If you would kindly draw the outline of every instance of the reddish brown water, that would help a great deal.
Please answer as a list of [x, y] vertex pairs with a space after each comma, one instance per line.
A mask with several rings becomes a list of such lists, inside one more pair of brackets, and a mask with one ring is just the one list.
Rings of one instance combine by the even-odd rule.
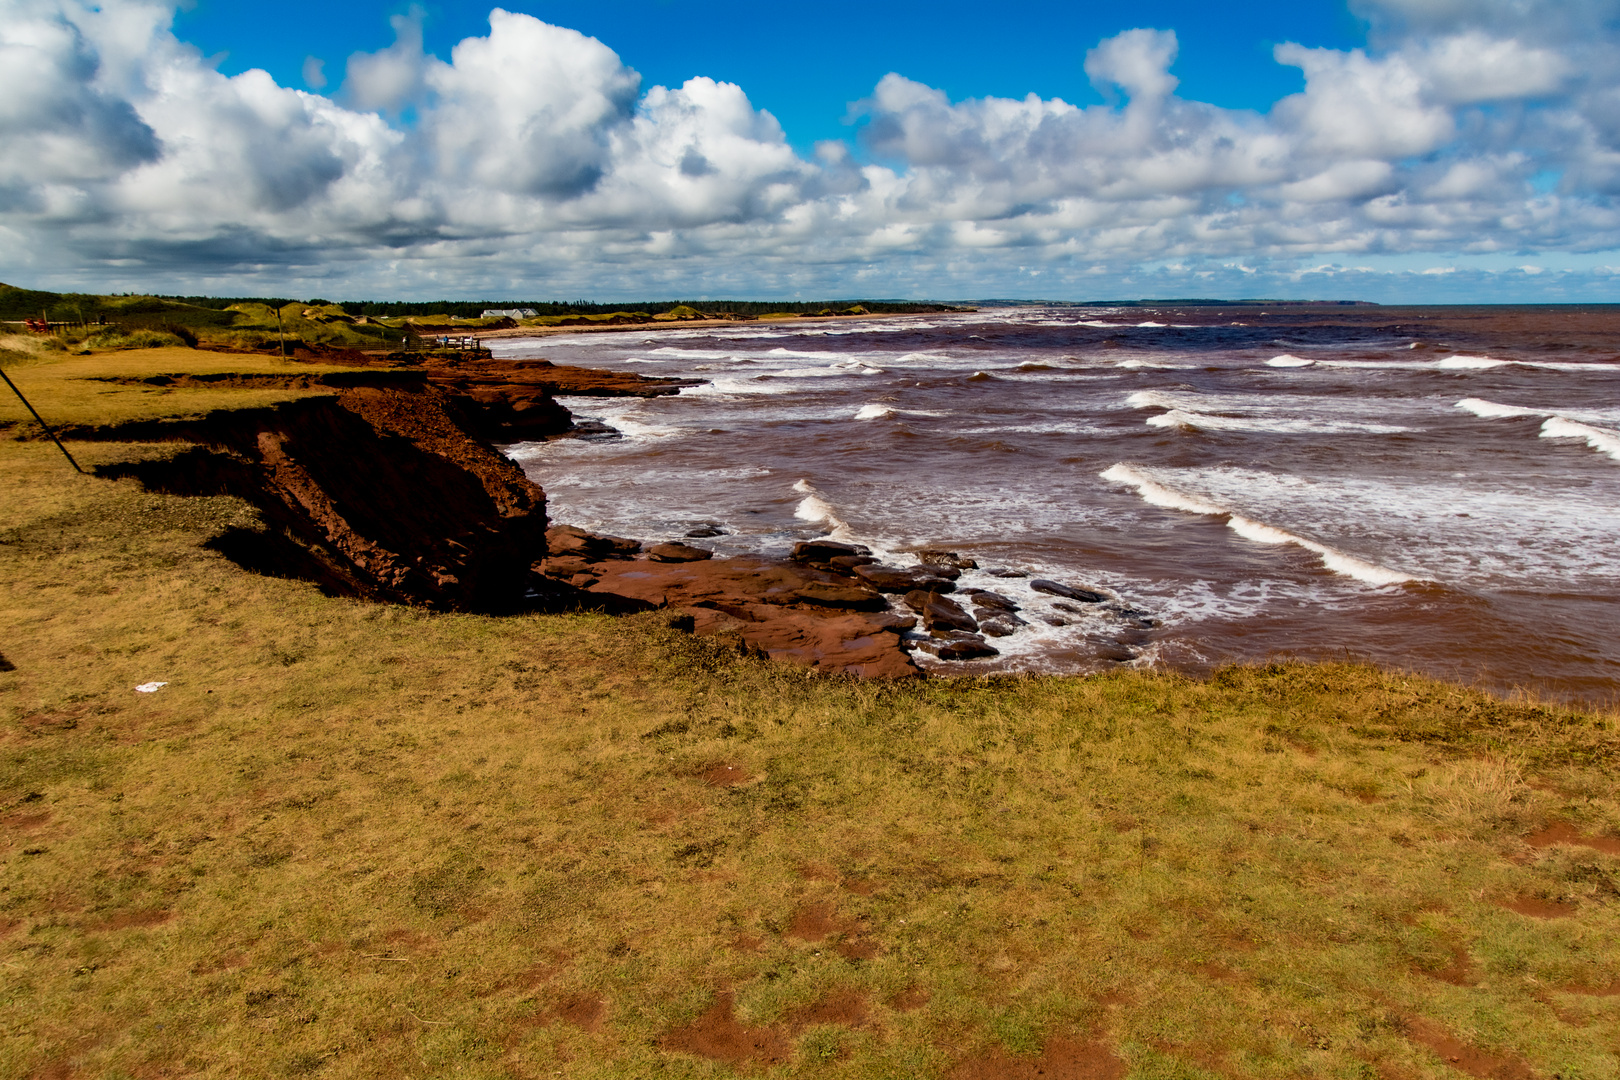
[[[521, 445], [511, 452], [548, 491], [555, 519], [656, 540], [715, 524], [726, 535], [699, 541], [724, 552], [783, 551], [796, 539], [833, 533], [903, 564], [916, 547], [950, 547], [984, 567], [962, 581], [1014, 597], [1030, 626], [995, 642], [1003, 656], [955, 669], [1090, 670], [1126, 659], [1193, 669], [1272, 656], [1355, 657], [1472, 681], [1594, 701], [1615, 700], [1620, 674], [1620, 308], [1168, 308], [1000, 309], [969, 315], [841, 324], [747, 323], [721, 331], [595, 335], [502, 343], [500, 353], [710, 380], [680, 396], [647, 401], [571, 399], [576, 414], [606, 421], [624, 437]], [[992, 577], [986, 570], [1013, 570], [1106, 591], [1113, 602], [1066, 611], [1021, 578]]]

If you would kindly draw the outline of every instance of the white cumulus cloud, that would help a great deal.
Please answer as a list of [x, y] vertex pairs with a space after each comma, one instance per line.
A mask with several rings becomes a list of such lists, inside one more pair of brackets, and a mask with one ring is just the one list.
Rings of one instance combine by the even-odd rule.
[[[1172, 67], [1182, 46], [1172, 29], [1137, 28], [1093, 44], [1083, 68], [1106, 100], [1090, 106], [1042, 97], [957, 99], [897, 72], [885, 76], [862, 103], [864, 156], [835, 141], [801, 157], [743, 87], [698, 76], [677, 87], [649, 86], [606, 43], [526, 15], [494, 8], [487, 33], [460, 41], [444, 59], [424, 51], [419, 8], [394, 19], [394, 45], [349, 57], [332, 96], [282, 86], [261, 70], [226, 77], [172, 32], [173, 4], [150, 0], [0, 0], [0, 274], [41, 284], [253, 288], [331, 281], [316, 291], [655, 294], [663, 290], [981, 295], [1040, 277], [1044, 289], [1090, 291], [1106, 279], [1128, 292], [1170, 282], [1371, 281], [1373, 271], [1332, 269], [1353, 255], [1439, 259], [1529, 251], [1577, 256], [1620, 248], [1620, 0], [1366, 0], [1356, 8], [1374, 27], [1365, 48], [1342, 50], [1279, 44], [1274, 60], [1301, 69], [1306, 86], [1263, 111], [1227, 109], [1182, 97]], [[303, 82], [319, 90], [326, 75], [312, 56]]]

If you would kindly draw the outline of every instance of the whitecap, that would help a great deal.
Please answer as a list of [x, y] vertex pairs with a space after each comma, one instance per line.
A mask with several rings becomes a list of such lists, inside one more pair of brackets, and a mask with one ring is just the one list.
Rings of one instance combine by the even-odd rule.
[[1482, 399], [1470, 397], [1456, 402], [1455, 408], [1462, 409], [1482, 418], [1499, 418], [1537, 416], [1546, 416], [1548, 411], [1501, 404]]
[[1162, 391], [1148, 390], [1133, 392], [1126, 397], [1125, 404], [1132, 408], [1157, 408], [1174, 409], [1180, 406], [1181, 402], [1170, 394]]
[[1413, 429], [1400, 426], [1371, 423], [1283, 417], [1246, 416], [1234, 417], [1206, 414], [1179, 408], [1171, 408], [1166, 412], [1145, 420], [1147, 426], [1195, 430], [1244, 432], [1272, 434], [1396, 434], [1409, 432]]
[[698, 386], [680, 388], [677, 396], [690, 397], [707, 397], [782, 394], [792, 393], [795, 389], [791, 383], [772, 382], [769, 376], [757, 376], [749, 379], [715, 379]]
[[1283, 354], [1266, 361], [1267, 366], [1282, 368], [1294, 368], [1314, 365], [1315, 361], [1287, 354]]
[[870, 403], [861, 407], [853, 417], [857, 420], [865, 420], [889, 418], [895, 415], [895, 410], [890, 407], [876, 403]]
[[1373, 563], [1337, 549], [1240, 515], [1231, 509], [1195, 495], [1175, 490], [1159, 482], [1141, 470], [1124, 463], [1117, 463], [1100, 474], [1101, 478], [1136, 488], [1141, 498], [1152, 505], [1209, 516], [1226, 516], [1229, 528], [1248, 539], [1266, 544], [1294, 544], [1318, 555], [1328, 570], [1377, 586], [1420, 580], [1412, 575]]
[[1143, 321], [1134, 325], [1139, 328], [1164, 328], [1166, 324], [1150, 321]]
[[1488, 357], [1465, 355], [1455, 355], [1439, 360], [1437, 366], [1442, 369], [1449, 370], [1484, 370], [1503, 366], [1512, 362]]
[[1541, 438], [1576, 438], [1584, 440], [1588, 446], [1615, 459], [1620, 461], [1620, 432], [1601, 429], [1553, 415], [1543, 423], [1540, 434]]

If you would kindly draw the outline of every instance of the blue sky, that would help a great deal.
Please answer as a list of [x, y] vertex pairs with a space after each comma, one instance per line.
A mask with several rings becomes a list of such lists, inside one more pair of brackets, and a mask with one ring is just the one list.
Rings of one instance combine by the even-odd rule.
[[1286, 3], [889, 3], [850, 8], [631, 0], [513, 5], [113, 0], [0, 0], [0, 280], [43, 288], [365, 297], [1030, 297], [1258, 296], [1440, 302], [1620, 301], [1620, 0], [1354, 0]]
[[[1006, 2], [991, 8], [976, 0], [868, 4], [844, 10], [818, 3], [678, 2], [674, 0], [599, 0], [591, 3], [508, 3], [501, 6], [597, 37], [652, 84], [675, 86], [698, 74], [737, 84], [782, 123], [790, 144], [807, 153], [817, 140], [850, 138], [849, 105], [866, 97], [881, 78], [892, 71], [943, 90], [952, 98], [1037, 95], [1086, 105], [1104, 100], [1082, 70], [1085, 52], [1103, 38], [1137, 27], [1174, 28], [1182, 44], [1174, 70], [1186, 95], [1226, 108], [1262, 109], [1304, 87], [1301, 72], [1272, 60], [1272, 47], [1286, 41], [1343, 49], [1366, 44], [1366, 22], [1334, 0], [1216, 4], [1207, 0]], [[351, 2], [198, 0], [175, 18], [175, 32], [210, 56], [222, 56], [218, 69], [229, 74], [262, 67], [283, 85], [303, 87], [306, 58], [322, 60], [327, 92], [339, 90], [345, 60], [352, 52], [380, 50], [394, 41], [389, 17], [420, 11], [426, 49], [443, 57], [457, 41], [487, 32], [489, 4]]]

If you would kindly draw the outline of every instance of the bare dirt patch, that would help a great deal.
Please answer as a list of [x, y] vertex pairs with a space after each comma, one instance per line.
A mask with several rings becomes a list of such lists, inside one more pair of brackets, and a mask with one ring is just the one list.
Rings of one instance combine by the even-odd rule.
[[1408, 1024], [1407, 1036], [1413, 1041], [1431, 1050], [1453, 1068], [1470, 1075], [1488, 1080], [1534, 1080], [1535, 1075], [1523, 1061], [1490, 1054], [1463, 1042], [1425, 1020], [1411, 1020]]
[[727, 762], [716, 762], [705, 767], [701, 773], [704, 782], [710, 787], [729, 787], [742, 784], [750, 780], [750, 774], [743, 766]]
[[1553, 900], [1532, 896], [1510, 897], [1500, 902], [1501, 906], [1507, 909], [1526, 916], [1541, 919], [1569, 917], [1575, 914], [1577, 906], [1574, 902], [1562, 900]]
[[986, 1055], [961, 1062], [947, 1075], [953, 1080], [1068, 1080], [1119, 1080], [1126, 1075], [1126, 1066], [1110, 1049], [1100, 1043], [1055, 1038], [1048, 1042], [1039, 1057], [1012, 1057], [999, 1048]]
[[1534, 848], [1542, 849], [1559, 844], [1583, 846], [1609, 854], [1620, 855], [1620, 838], [1583, 835], [1572, 824], [1565, 822], [1553, 822], [1543, 829], [1525, 838], [1525, 842]]
[[778, 1027], [748, 1027], [734, 1016], [734, 994], [728, 991], [719, 994], [711, 1007], [688, 1024], [665, 1035], [659, 1044], [664, 1048], [737, 1065], [775, 1065], [787, 1061], [791, 1053], [791, 1047], [785, 1032]]
[[833, 904], [828, 902], [809, 903], [799, 909], [785, 932], [786, 936], [809, 942], [820, 942], [833, 935], [849, 933], [855, 929], [854, 924], [840, 915]]
[[744, 933], [739, 933], [728, 942], [728, 946], [736, 952], [757, 953], [763, 952], [766, 944], [764, 940], [756, 936]]
[[545, 1014], [542, 1023], [562, 1022], [592, 1033], [599, 1032], [606, 1014], [606, 1001], [593, 995], [579, 995], [560, 1002]]
[[1419, 967], [1419, 971], [1424, 975], [1455, 986], [1470, 987], [1477, 985], [1478, 977], [1467, 949], [1461, 943], [1449, 942], [1450, 956], [1448, 962], [1442, 967], [1432, 969]]
[[51, 811], [43, 810], [38, 812], [12, 815], [4, 820], [3, 826], [8, 829], [18, 831], [31, 831], [41, 828], [49, 822], [51, 817]]
[[856, 990], [846, 990], [834, 993], [810, 1005], [789, 1013], [785, 1022], [792, 1030], [797, 1031], [812, 1025], [842, 1025], [852, 1028], [862, 1027], [870, 1017], [865, 995]]
[[864, 961], [873, 959], [881, 953], [881, 947], [876, 941], [869, 937], [862, 935], [846, 939], [835, 946], [835, 950], [845, 958], [854, 961]]
[[848, 891], [864, 898], [870, 898], [877, 894], [878, 888], [877, 883], [868, 878], [860, 877], [845, 877], [842, 882], [843, 887]]
[[92, 925], [90, 929], [98, 931], [110, 931], [135, 928], [148, 928], [168, 922], [174, 915], [166, 909], [153, 909], [117, 912]]
[[930, 992], [916, 984], [912, 984], [901, 991], [888, 1001], [889, 1007], [897, 1011], [906, 1012], [913, 1011], [926, 1005], [931, 999]]
[[229, 953], [215, 956], [199, 962], [191, 968], [192, 973], [199, 976], [213, 974], [246, 966], [248, 962], [246, 957], [239, 953]]
[[1598, 996], [1603, 997], [1620, 996], [1620, 979], [1615, 979], [1606, 985], [1599, 987], [1573, 985], [1561, 988], [1565, 992], [1589, 996]]

